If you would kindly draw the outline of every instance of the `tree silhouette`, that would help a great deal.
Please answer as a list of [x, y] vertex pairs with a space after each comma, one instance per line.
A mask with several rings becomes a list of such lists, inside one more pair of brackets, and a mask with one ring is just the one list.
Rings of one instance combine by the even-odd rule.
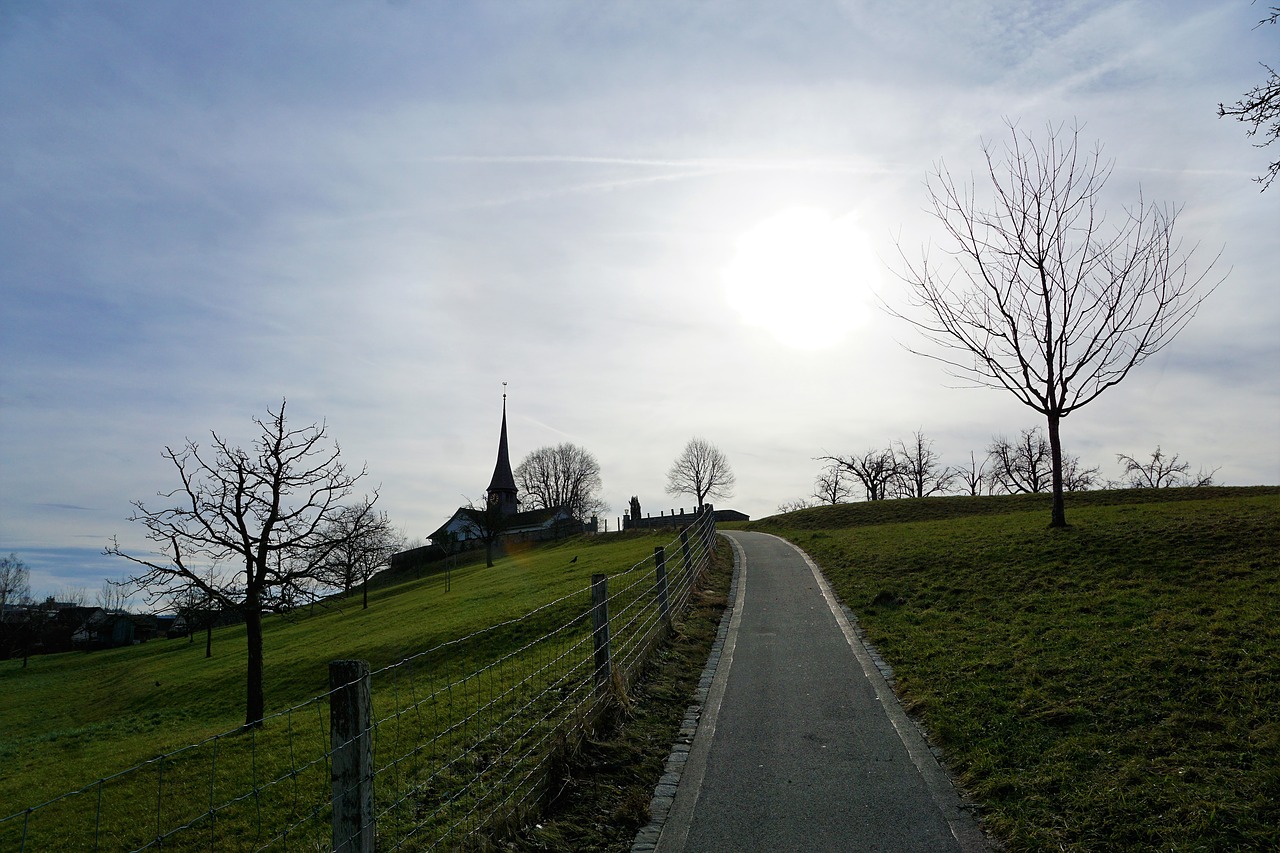
[[727, 498], [732, 496], [736, 479], [726, 456], [714, 445], [698, 436], [690, 439], [669, 470], [666, 491], [671, 496], [683, 494], [693, 496], [700, 507], [706, 504], [709, 498]]
[[[1257, 148], [1266, 147], [1280, 138], [1280, 75], [1270, 64], [1259, 62], [1267, 74], [1263, 82], [1253, 88], [1229, 107], [1219, 102], [1218, 117], [1230, 117], [1251, 126], [1246, 131], [1246, 136], [1254, 138], [1263, 130], [1263, 141], [1254, 143]], [[1267, 190], [1280, 172], [1280, 158], [1270, 163], [1265, 173], [1253, 179], [1262, 185], [1262, 191]], [[1269, 24], [1273, 25], [1280, 21], [1280, 6], [1271, 6], [1267, 15], [1256, 24], [1255, 28]]]
[[[130, 520], [143, 524], [158, 553], [144, 557], [127, 554], [114, 540], [105, 553], [123, 557], [140, 568], [129, 580], [155, 600], [184, 587], [195, 587], [220, 607], [240, 609], [245, 619], [248, 651], [246, 678], [246, 726], [259, 726], [264, 716], [262, 615], [266, 612], [285, 610], [314, 594], [314, 570], [340, 543], [325, 531], [343, 510], [341, 503], [366, 472], [350, 475], [341, 461], [338, 445], [327, 442], [327, 427], [322, 424], [295, 429], [286, 425], [285, 402], [265, 420], [253, 419], [259, 430], [251, 452], [235, 447], [214, 432], [208, 452], [189, 439], [181, 449], [165, 448], [164, 456], [175, 466], [181, 486], [159, 496], [174, 503], [162, 509], [149, 509], [138, 500]], [[208, 574], [207, 565], [232, 560], [238, 567], [230, 577]]]
[[890, 311], [912, 323], [936, 348], [932, 351], [912, 350], [945, 363], [951, 375], [981, 386], [1003, 389], [1046, 418], [1051, 454], [1053, 504], [1051, 526], [1066, 525], [1060, 428], [1062, 419], [1125, 379], [1132, 369], [1168, 345], [1195, 314], [1208, 292], [1197, 292], [1213, 264], [1197, 274], [1189, 266], [1195, 248], [1185, 251], [1173, 234], [1178, 210], [1144, 202], [1141, 192], [1114, 227], [1107, 226], [1099, 198], [1112, 169], [1098, 147], [1081, 151], [1078, 128], [1050, 127], [1039, 141], [1009, 124], [1010, 138], [1001, 148], [986, 142], [982, 148], [991, 190], [990, 202], [980, 204], [975, 184], [961, 184], [940, 164], [927, 182], [933, 214], [948, 235], [950, 262], [938, 268], [925, 250], [915, 263], [899, 248], [905, 267], [902, 277], [909, 287], [910, 314]]
[[523, 495], [523, 501], [528, 509], [545, 509], [566, 508], [575, 519], [584, 521], [604, 511], [607, 507], [599, 496], [602, 485], [599, 461], [588, 451], [570, 442], [533, 450], [515, 469], [514, 475]]

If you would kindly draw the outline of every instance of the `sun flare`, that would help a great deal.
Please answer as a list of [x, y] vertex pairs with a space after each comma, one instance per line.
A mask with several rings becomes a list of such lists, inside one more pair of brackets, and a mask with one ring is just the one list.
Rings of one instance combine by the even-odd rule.
[[734, 258], [721, 270], [729, 303], [741, 314], [744, 323], [765, 328], [782, 344], [802, 349], [819, 349], [841, 343], [853, 330], [868, 325], [871, 315], [870, 299], [878, 286], [879, 264], [853, 214], [837, 218], [815, 208], [793, 207], [763, 220], [739, 237]]

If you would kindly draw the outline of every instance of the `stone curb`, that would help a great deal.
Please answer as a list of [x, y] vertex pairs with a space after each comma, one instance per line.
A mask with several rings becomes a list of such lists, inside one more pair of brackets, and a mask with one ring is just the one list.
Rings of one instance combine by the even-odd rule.
[[895, 674], [890, 664], [885, 661], [877, 650], [869, 641], [855, 614], [846, 605], [840, 603], [841, 609], [853, 629], [858, 640], [867, 652], [874, 664], [890, 687], [895, 686]]
[[691, 747], [709, 691], [719, 665], [731, 617], [738, 593], [740, 567], [736, 558], [726, 605], [721, 617], [714, 642], [694, 693], [694, 703], [687, 708], [676, 740], [669, 755], [650, 804], [650, 822], [639, 830], [632, 844], [631, 853], [654, 853], [674, 800], [677, 788], [688, 759]]

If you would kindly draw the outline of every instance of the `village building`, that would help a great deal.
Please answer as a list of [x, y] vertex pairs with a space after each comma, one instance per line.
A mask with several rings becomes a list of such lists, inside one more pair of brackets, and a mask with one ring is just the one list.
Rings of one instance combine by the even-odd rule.
[[500, 433], [496, 463], [486, 494], [486, 504], [482, 507], [459, 507], [447, 521], [429, 536], [433, 546], [462, 549], [478, 546], [488, 540], [500, 542], [556, 539], [570, 534], [583, 532], [584, 525], [574, 518], [566, 507], [520, 511], [518, 490], [510, 460], [507, 423], [506, 398], [504, 393]]

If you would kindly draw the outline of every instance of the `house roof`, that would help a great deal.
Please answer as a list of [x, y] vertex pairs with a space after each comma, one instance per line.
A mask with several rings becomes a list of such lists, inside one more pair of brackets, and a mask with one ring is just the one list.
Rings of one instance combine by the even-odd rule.
[[[550, 509], [538, 509], [516, 513], [505, 517], [502, 535], [525, 532], [546, 527], [555, 522], [568, 519], [571, 515], [566, 507], [557, 507]], [[432, 533], [430, 537], [433, 542], [444, 536], [455, 522], [469, 523], [483, 514], [484, 510], [468, 507], [459, 507], [446, 523]]]

